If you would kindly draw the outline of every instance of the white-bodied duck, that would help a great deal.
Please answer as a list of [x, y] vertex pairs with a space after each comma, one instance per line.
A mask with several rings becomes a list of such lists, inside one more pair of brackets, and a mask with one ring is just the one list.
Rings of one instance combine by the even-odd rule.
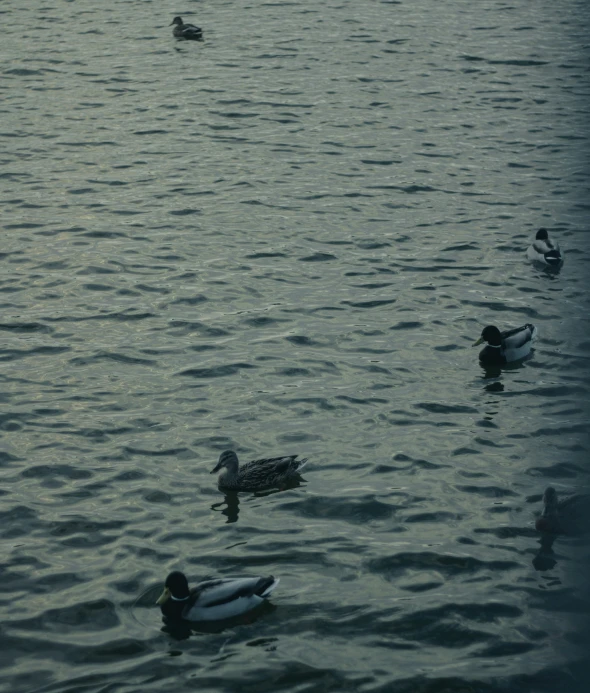
[[260, 459], [251, 461], [240, 467], [238, 458], [235, 452], [228, 450], [221, 453], [218, 462], [210, 474], [223, 470], [218, 476], [218, 484], [220, 488], [238, 491], [254, 491], [285, 486], [290, 481], [298, 478], [300, 472], [307, 463], [307, 459], [298, 460], [296, 455]]
[[527, 250], [527, 256], [529, 260], [542, 263], [549, 266], [556, 267], [562, 263], [563, 257], [558, 243], [549, 238], [548, 231], [544, 228], [539, 229], [533, 242]]
[[521, 359], [528, 355], [531, 349], [532, 343], [537, 334], [537, 328], [530, 323], [517, 328], [502, 332], [495, 326], [486, 326], [482, 331], [481, 336], [472, 346], [477, 346], [485, 342], [486, 346], [480, 351], [479, 358], [483, 365], [500, 365]]
[[173, 33], [174, 37], [187, 40], [201, 40], [203, 36], [203, 32], [201, 28], [191, 24], [184, 24], [182, 19], [180, 16], [176, 16], [172, 21], [171, 26], [174, 25]]
[[156, 602], [168, 622], [182, 621], [199, 622], [216, 621], [230, 619], [245, 613], [261, 605], [278, 585], [279, 579], [272, 576], [243, 578], [223, 578], [204, 581], [189, 589], [187, 578], [181, 571], [174, 571], [167, 576], [164, 591]]

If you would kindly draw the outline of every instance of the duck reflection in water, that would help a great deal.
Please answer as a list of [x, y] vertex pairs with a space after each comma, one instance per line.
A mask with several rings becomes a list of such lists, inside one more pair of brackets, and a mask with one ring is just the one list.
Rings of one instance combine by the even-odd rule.
[[[231, 491], [227, 490], [222, 501], [212, 504], [211, 509], [216, 512], [219, 512], [227, 517], [226, 523], [234, 523], [238, 521], [240, 503], [238, 491]], [[279, 489], [271, 489], [255, 492], [250, 496], [259, 497], [265, 497], [288, 490], [300, 487], [305, 480], [302, 478], [291, 478]]]
[[238, 491], [230, 491], [225, 494], [223, 501], [215, 503], [210, 507], [214, 511], [219, 512], [227, 517], [226, 523], [232, 523], [237, 522], [239, 513], [239, 504], [240, 504]]

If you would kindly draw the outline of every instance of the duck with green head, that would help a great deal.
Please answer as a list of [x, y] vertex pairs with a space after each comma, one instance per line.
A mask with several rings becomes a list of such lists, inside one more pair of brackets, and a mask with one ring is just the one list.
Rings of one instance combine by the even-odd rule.
[[223, 578], [204, 581], [189, 589], [187, 578], [181, 571], [173, 571], [166, 578], [164, 590], [156, 602], [166, 620], [170, 622], [181, 621], [204, 622], [231, 619], [258, 607], [267, 599], [279, 583], [279, 579], [273, 577]]
[[480, 337], [472, 346], [477, 346], [485, 342], [486, 346], [479, 352], [479, 360], [484, 365], [500, 365], [519, 360], [523, 358], [529, 354], [534, 340], [537, 334], [537, 328], [531, 324], [527, 324], [511, 330], [501, 332], [496, 326], [489, 325], [483, 329]]

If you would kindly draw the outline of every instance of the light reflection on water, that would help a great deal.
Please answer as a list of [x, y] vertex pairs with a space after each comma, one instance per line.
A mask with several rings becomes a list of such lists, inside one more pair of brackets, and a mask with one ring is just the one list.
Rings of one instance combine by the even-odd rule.
[[[82, 0], [46, 8], [26, 1], [7, 9], [2, 72], [2, 310], [1, 519], [3, 546], [1, 647], [5, 691], [164, 690], [172, 685], [214, 690], [387, 690], [554, 690], [583, 684], [588, 596], [583, 583], [588, 548], [583, 537], [539, 537], [533, 525], [547, 484], [565, 493], [587, 487], [588, 352], [586, 279], [587, 115], [583, 46], [588, 27], [584, 4], [570, 1], [525, 5], [413, 2], [188, 5], [181, 9], [136, 2], [92, 4]], [[209, 575], [274, 574], [282, 579], [268, 612], [250, 621], [176, 636], [165, 631], [153, 598], [168, 571], [179, 568], [194, 582]], [[232, 448], [245, 460], [279, 453], [309, 456], [303, 483], [278, 493], [222, 494], [209, 473], [221, 450]], [[531, 358], [503, 369], [481, 369], [471, 345], [487, 323], [507, 328], [531, 321], [540, 328]], [[524, 252], [538, 227], [547, 226], [566, 251], [561, 272], [526, 264]], [[168, 24], [177, 12], [206, 31], [203, 43], [173, 41]]]

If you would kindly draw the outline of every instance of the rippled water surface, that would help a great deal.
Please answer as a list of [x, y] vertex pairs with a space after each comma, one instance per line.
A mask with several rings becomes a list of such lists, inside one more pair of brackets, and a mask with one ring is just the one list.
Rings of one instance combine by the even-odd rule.
[[[584, 689], [587, 544], [580, 536], [541, 542], [533, 523], [547, 484], [564, 494], [588, 487], [589, 304], [588, 295], [588, 6], [585, 0], [324, 1], [262, 2], [22, 2], [2, 4], [0, 193], [1, 535], [0, 663], [2, 692], [292, 691], [337, 692], [548, 691]], [[167, 633], [154, 603], [168, 571], [181, 568], [193, 582], [206, 576], [273, 574], [282, 578], [268, 611], [222, 629], [201, 629], [184, 640]], [[296, 453], [311, 458], [301, 485], [276, 493], [223, 496], [210, 473], [221, 451], [231, 447], [243, 458]], [[506, 328], [534, 322], [540, 334], [530, 359], [496, 372], [484, 372], [471, 345], [488, 322]], [[526, 263], [525, 249], [539, 226], [546, 226], [566, 250], [564, 267], [551, 273]], [[203, 42], [176, 42], [168, 24], [176, 13], [204, 28]]]

